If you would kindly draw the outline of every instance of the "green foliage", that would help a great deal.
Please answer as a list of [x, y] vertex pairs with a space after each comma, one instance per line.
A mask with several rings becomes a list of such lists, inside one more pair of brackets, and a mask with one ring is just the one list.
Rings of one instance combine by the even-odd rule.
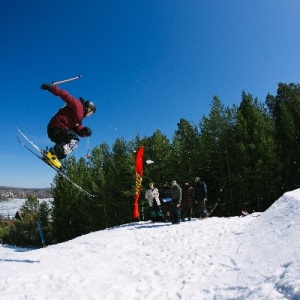
[[106, 198], [106, 221], [109, 227], [122, 224], [132, 221], [132, 209], [134, 190], [134, 183], [135, 173], [134, 169], [135, 155], [135, 147], [133, 142], [127, 142], [123, 139], [117, 139], [112, 148], [110, 159], [105, 169], [106, 185], [105, 184]]
[[[233, 194], [232, 169], [236, 163], [232, 160], [236, 155], [236, 146], [233, 140], [234, 136], [233, 131], [236, 124], [236, 110], [225, 107], [217, 96], [214, 96], [209, 117], [202, 117], [200, 125], [200, 142], [198, 155], [199, 165], [196, 175], [202, 177], [208, 187], [210, 201], [214, 202], [218, 198], [222, 197], [222, 202], [223, 214], [226, 215], [231, 214], [234, 196]], [[223, 192], [220, 194], [221, 188]]]
[[160, 130], [156, 130], [151, 137], [145, 137], [141, 140], [136, 148], [139, 148], [142, 144], [144, 147], [144, 153], [145, 157], [144, 162], [149, 159], [155, 163], [148, 164], [144, 164], [144, 183], [147, 187], [150, 181], [154, 182], [158, 185], [160, 185], [166, 181], [169, 181], [172, 176], [172, 172], [171, 170], [172, 164], [170, 159], [172, 155], [170, 141]]
[[21, 208], [22, 211], [27, 212], [32, 212], [32, 214], [37, 213], [39, 207], [39, 203], [38, 198], [32, 195], [28, 195], [28, 197], [26, 201], [24, 203]]
[[278, 146], [279, 144], [279, 160], [282, 164], [282, 190], [284, 191], [299, 188], [300, 182], [300, 155], [299, 157], [300, 149], [300, 85], [291, 83], [290, 85], [279, 83], [276, 97], [268, 94], [266, 101], [271, 113], [274, 122], [275, 130], [275, 141]]
[[[98, 225], [99, 221], [95, 220], [95, 213], [99, 210], [98, 199], [91, 200], [88, 196], [84, 195], [69, 182], [65, 179], [57, 175], [55, 181], [56, 186], [53, 190], [54, 201], [53, 202], [53, 225], [54, 241], [59, 242], [73, 238], [91, 231], [100, 229]], [[81, 157], [77, 163], [74, 157], [70, 157], [65, 161], [64, 166], [71, 178], [75, 180], [77, 184], [88, 190], [94, 191], [96, 188], [96, 184], [93, 179], [93, 172], [88, 163]]]
[[199, 141], [199, 136], [197, 128], [195, 125], [190, 123], [185, 119], [181, 119], [179, 123], [177, 124], [178, 128], [174, 135], [172, 147], [171, 166], [173, 166], [172, 171], [172, 177], [179, 182], [183, 182], [185, 180], [189, 180], [195, 176], [195, 171], [199, 166], [198, 159], [199, 147], [198, 149]]
[[49, 218], [51, 210], [47, 202], [44, 201], [40, 204], [38, 200], [35, 196], [29, 195], [27, 199], [21, 208], [22, 214], [22, 218], [18, 219], [8, 220], [0, 222], [0, 238], [2, 243], [14, 245], [18, 246], [35, 247], [39, 247], [42, 245], [41, 238], [38, 231], [37, 226], [37, 221], [40, 220], [42, 225], [44, 236], [47, 241], [52, 242], [52, 236], [51, 225], [49, 221]]
[[[77, 162], [73, 156], [65, 160], [64, 167], [76, 183], [97, 196], [96, 198], [90, 198], [84, 195], [63, 178], [55, 176], [53, 188], [53, 207], [51, 212], [52, 222], [48, 221], [49, 209], [44, 205], [38, 205], [34, 199], [29, 199], [23, 209], [35, 212], [39, 206], [38, 213], [28, 215], [32, 218], [41, 220], [45, 232], [52, 243], [65, 241], [83, 234], [132, 221], [132, 208], [135, 190], [135, 155], [140, 146], [144, 146], [144, 172], [140, 205], [147, 216], [147, 204], [144, 200], [144, 193], [150, 181], [154, 181], [159, 189], [163, 183], [176, 179], [181, 186], [185, 180], [192, 180], [198, 175], [207, 183], [209, 204], [213, 204], [220, 198], [221, 202], [214, 214], [220, 216], [239, 215], [241, 210], [265, 210], [284, 192], [290, 189], [299, 187], [300, 177], [300, 89], [299, 85], [279, 83], [276, 97], [268, 94], [265, 105], [243, 91], [240, 106], [225, 107], [217, 96], [213, 97], [209, 116], [202, 116], [198, 126], [185, 119], [180, 119], [171, 141], [160, 130], [156, 130], [151, 136], [142, 138], [137, 135], [135, 140], [126, 141], [122, 138], [118, 138], [111, 148], [105, 143], [93, 148], [89, 161], [81, 158]], [[155, 161], [147, 165], [146, 160]]]
[[255, 99], [249, 94], [242, 93], [242, 103], [237, 111], [237, 121], [234, 130], [234, 144], [236, 148], [235, 166], [232, 170], [233, 173], [232, 180], [235, 186], [234, 190], [237, 197], [234, 199], [233, 208], [237, 212], [244, 208], [250, 210], [265, 210], [270, 204], [272, 197], [279, 192], [278, 186], [280, 177], [280, 166], [278, 163], [278, 156], [277, 147], [274, 139], [275, 133], [274, 128], [270, 119], [264, 106]]

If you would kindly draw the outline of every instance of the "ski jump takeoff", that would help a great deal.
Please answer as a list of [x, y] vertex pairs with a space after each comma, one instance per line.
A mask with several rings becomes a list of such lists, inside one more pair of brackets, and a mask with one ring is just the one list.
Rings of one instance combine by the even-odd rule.
[[59, 169], [62, 167], [60, 160], [64, 158], [76, 149], [79, 141], [79, 137], [90, 137], [93, 131], [87, 127], [83, 127], [82, 122], [83, 118], [89, 117], [91, 115], [96, 112], [96, 105], [91, 101], [86, 101], [80, 97], [79, 100], [70, 95], [67, 91], [61, 89], [53, 83], [51, 84], [45, 83], [41, 85], [41, 89], [51, 92], [53, 95], [58, 96], [67, 104], [55, 114], [50, 121], [47, 127], [48, 138], [56, 144], [47, 151], [44, 154], [52, 165]]

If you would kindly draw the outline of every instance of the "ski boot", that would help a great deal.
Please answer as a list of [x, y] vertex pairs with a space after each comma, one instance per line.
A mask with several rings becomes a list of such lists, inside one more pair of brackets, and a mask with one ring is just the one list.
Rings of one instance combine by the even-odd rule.
[[55, 154], [52, 148], [51, 149], [44, 151], [44, 154], [46, 161], [56, 167], [56, 168], [61, 169], [62, 167], [61, 163]]

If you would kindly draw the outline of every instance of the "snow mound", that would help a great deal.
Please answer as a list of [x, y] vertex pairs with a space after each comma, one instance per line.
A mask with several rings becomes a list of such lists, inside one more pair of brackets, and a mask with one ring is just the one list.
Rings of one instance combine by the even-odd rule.
[[[260, 283], [252, 290], [255, 294], [259, 292], [265, 297], [269, 299], [281, 299], [280, 296], [287, 297], [283, 299], [300, 299], [300, 269], [299, 258], [300, 241], [299, 237], [300, 229], [300, 189], [286, 193], [280, 198], [267, 210], [250, 223], [243, 228], [241, 237], [244, 241], [237, 250], [237, 258], [242, 261], [250, 276], [247, 279], [246, 283], [249, 284], [253, 280]], [[251, 218], [251, 215], [247, 216]]]
[[300, 227], [300, 189], [285, 194], [261, 215], [251, 214], [245, 217], [219, 218], [215, 217], [200, 221], [196, 219], [176, 225], [165, 223], [157, 223], [141, 222], [128, 224], [82, 236], [67, 242], [36, 250], [24, 249], [1, 245], [0, 250], [0, 289], [1, 299], [104, 299], [149, 300], [160, 299], [164, 300], [189, 299], [225, 300], [230, 299], [300, 299], [300, 265], [299, 258], [300, 241], [299, 237]]

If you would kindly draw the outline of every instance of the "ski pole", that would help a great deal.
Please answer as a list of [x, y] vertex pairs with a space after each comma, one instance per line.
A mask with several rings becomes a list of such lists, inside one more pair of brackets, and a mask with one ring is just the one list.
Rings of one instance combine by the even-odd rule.
[[87, 151], [86, 158], [89, 159], [90, 159], [89, 152], [89, 137], [87, 137]]
[[71, 78], [66, 79], [64, 80], [53, 82], [51, 83], [54, 84], [56, 84], [54, 85], [67, 82], [72, 81], [78, 79], [82, 77], [82, 75], [78, 75], [78, 76]]
[[46, 244], [42, 229], [40, 221], [38, 221], [37, 224], [38, 229], [42, 242], [43, 247], [46, 247]]

